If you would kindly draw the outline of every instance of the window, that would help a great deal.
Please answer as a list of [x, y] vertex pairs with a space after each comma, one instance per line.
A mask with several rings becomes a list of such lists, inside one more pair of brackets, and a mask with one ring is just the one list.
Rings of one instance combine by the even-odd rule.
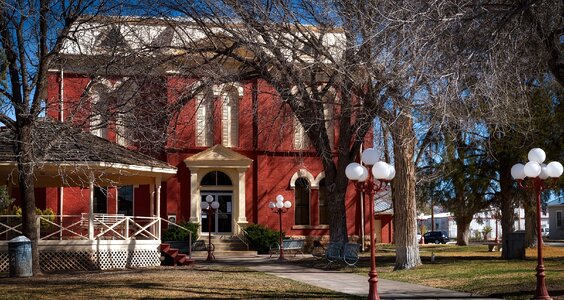
[[127, 132], [125, 124], [126, 123], [124, 114], [120, 113], [117, 114], [116, 123], [116, 143], [123, 146], [127, 146], [128, 144], [126, 136]]
[[557, 211], [556, 214], [556, 226], [560, 228], [563, 227], [562, 214], [562, 212], [561, 211]]
[[107, 213], [107, 188], [103, 187], [94, 187], [93, 211], [93, 213]]
[[107, 130], [109, 109], [108, 106], [108, 94], [104, 85], [100, 84], [93, 88], [93, 92], [90, 98], [91, 104], [90, 127], [90, 131], [92, 134], [102, 138], [107, 138]]
[[297, 179], [295, 183], [295, 225], [310, 225], [310, 187], [309, 183], [306, 179], [302, 177]]
[[123, 187], [118, 187], [118, 197], [117, 206], [118, 204], [117, 213], [119, 214], [123, 214], [127, 216], [133, 216], [133, 211], [134, 191], [133, 186], [121, 186]]
[[237, 90], [231, 89], [224, 97], [222, 107], [222, 144], [227, 147], [233, 147], [237, 146], [238, 142], [239, 117], [238, 113], [239, 107], [239, 101], [238, 97]]
[[319, 183], [319, 197], [318, 201], [319, 215], [319, 224], [322, 225], [327, 225], [328, 223], [328, 219], [327, 192], [327, 188], [325, 183], [325, 179], [322, 179]]
[[324, 110], [325, 126], [327, 133], [329, 141], [330, 148], [334, 150], [335, 144], [334, 146], [335, 133], [334, 135], [333, 116], [333, 106], [329, 104], [324, 104]]
[[212, 146], [213, 142], [213, 95], [211, 91], [202, 96], [198, 96], [196, 117], [197, 117], [196, 124], [196, 146], [207, 147]]
[[203, 178], [201, 182], [201, 185], [206, 186], [231, 186], [232, 182], [228, 175], [222, 172], [217, 171], [213, 171], [206, 174]]
[[307, 149], [309, 146], [309, 139], [307, 135], [306, 131], [304, 127], [299, 121], [297, 118], [294, 118], [294, 149], [299, 150]]

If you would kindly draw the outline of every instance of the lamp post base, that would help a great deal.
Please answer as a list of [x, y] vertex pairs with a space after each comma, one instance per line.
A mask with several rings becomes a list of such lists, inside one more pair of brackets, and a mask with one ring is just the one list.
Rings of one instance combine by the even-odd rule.
[[208, 253], [206, 260], [206, 261], [210, 262], [215, 260], [214, 249], [214, 248], [213, 244], [209, 243], [207, 251]]
[[380, 300], [379, 294], [378, 294], [377, 290], [378, 276], [376, 270], [371, 270], [369, 273], [369, 281], [368, 279], [369, 285], [369, 293], [367, 299], [372, 300]]
[[548, 293], [545, 282], [545, 270], [544, 265], [538, 265], [536, 269], [537, 273], [536, 275], [537, 279], [537, 284], [534, 298], [532, 299], [538, 300], [536, 299], [552, 300]]

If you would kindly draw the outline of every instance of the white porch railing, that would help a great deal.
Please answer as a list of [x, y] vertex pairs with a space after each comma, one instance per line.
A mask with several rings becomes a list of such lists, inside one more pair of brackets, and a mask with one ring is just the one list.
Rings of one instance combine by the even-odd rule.
[[[91, 227], [88, 214], [77, 215], [37, 216], [38, 234], [40, 240], [89, 240], [89, 236], [93, 240], [128, 240], [132, 239], [141, 240], [160, 240], [160, 234], [161, 218], [157, 217], [126, 216], [122, 215], [100, 214], [94, 214]], [[22, 221], [21, 216], [15, 215], [0, 215], [0, 240], [6, 241], [17, 236], [22, 234]]]

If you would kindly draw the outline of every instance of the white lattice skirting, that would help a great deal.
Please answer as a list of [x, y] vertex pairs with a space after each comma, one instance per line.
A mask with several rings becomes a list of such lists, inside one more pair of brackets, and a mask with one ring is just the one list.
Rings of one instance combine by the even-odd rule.
[[[42, 271], [71, 270], [95, 270], [120, 269], [133, 267], [144, 267], [159, 266], [161, 262], [160, 259], [160, 252], [157, 250], [139, 249], [141, 250], [123, 250], [101, 251], [90, 251], [86, 250], [74, 251], [40, 251], [40, 263]], [[0, 272], [9, 272], [9, 267], [8, 252], [0, 252]]]

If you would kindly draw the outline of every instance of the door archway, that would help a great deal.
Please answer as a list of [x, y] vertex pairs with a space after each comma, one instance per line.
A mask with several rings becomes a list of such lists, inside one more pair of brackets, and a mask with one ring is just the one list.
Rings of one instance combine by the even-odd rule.
[[[184, 162], [190, 171], [190, 222], [198, 223], [202, 225], [201, 198], [203, 192], [221, 192], [230, 191], [232, 194], [232, 204], [231, 229], [233, 234], [237, 234], [248, 224], [246, 216], [246, 178], [245, 174], [252, 162], [251, 159], [219, 144], [186, 158]], [[230, 178], [231, 186], [214, 184], [214, 179], [218, 183], [222, 183], [226, 178]]]
[[220, 171], [212, 171], [204, 175], [200, 183], [200, 198], [201, 202], [204, 202], [207, 196], [212, 196], [215, 201], [218, 201], [219, 206], [215, 213], [211, 217], [211, 221], [207, 219], [209, 217], [205, 211], [201, 210], [201, 221], [202, 219], [201, 230], [202, 233], [215, 233], [219, 234], [232, 232], [233, 200], [233, 187], [232, 182], [228, 175]]

